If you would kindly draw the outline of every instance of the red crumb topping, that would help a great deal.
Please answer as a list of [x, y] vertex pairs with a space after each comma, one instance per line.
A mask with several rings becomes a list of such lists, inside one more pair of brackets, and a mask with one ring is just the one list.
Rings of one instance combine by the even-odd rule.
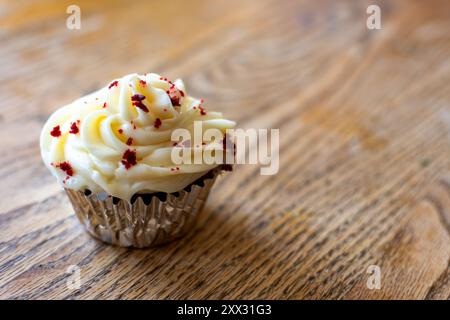
[[168, 80], [168, 78], [164, 77], [160, 77], [160, 80], [166, 81], [167, 82], [171, 84], [172, 84], [172, 81]]
[[106, 108], [107, 107], [107, 103], [105, 102], [104, 101], [103, 108]]
[[61, 136], [60, 126], [58, 125], [54, 127], [50, 133], [50, 135], [54, 137], [58, 137]]
[[71, 123], [70, 129], [69, 133], [74, 134], [80, 133], [79, 132], [79, 127], [78, 129], [79, 120], [78, 120], [75, 122]]
[[133, 138], [131, 137], [130, 136], [126, 142], [127, 145], [130, 146], [131, 146], [133, 142]]
[[198, 109], [200, 109], [200, 114], [202, 115], [206, 115], [206, 111], [205, 110], [202, 106], [198, 106]]
[[121, 163], [125, 166], [126, 169], [128, 169], [137, 164], [136, 156], [136, 152], [137, 151], [128, 149], [128, 150], [125, 151], [122, 157]]
[[180, 100], [182, 95], [181, 95], [180, 91], [176, 88], [174, 84], [172, 84], [168, 90], [166, 92], [169, 96], [170, 99], [173, 106], [180, 106]]
[[145, 99], [145, 96], [141, 94], [134, 94], [131, 98], [132, 101], [141, 101]]
[[157, 117], [154, 123], [154, 127], [158, 129], [160, 127], [162, 123], [160, 119], [158, 118]]
[[140, 101], [135, 101], [131, 103], [138, 108], [139, 108], [145, 112], [149, 112], [149, 109]]
[[177, 97], [170, 96], [170, 99], [173, 106], [178, 106], [182, 105], [180, 103], [180, 99], [181, 98]]
[[110, 84], [108, 87], [108, 89], [110, 89], [114, 86], [118, 86], [118, 81], [116, 80], [111, 83]]
[[149, 109], [143, 104], [142, 100], [146, 99], [145, 98], [145, 96], [141, 94], [136, 94], [131, 97], [132, 103], [135, 106], [139, 108], [145, 112], [149, 112]]
[[118, 131], [121, 135], [123, 133], [123, 129], [118, 129]]
[[55, 165], [56, 167], [61, 169], [61, 170], [67, 174], [67, 176], [73, 176], [74, 172], [72, 167], [69, 162], [65, 161], [61, 163]]
[[142, 86], [146, 86], [146, 81], [144, 80], [139, 80], [139, 81]]

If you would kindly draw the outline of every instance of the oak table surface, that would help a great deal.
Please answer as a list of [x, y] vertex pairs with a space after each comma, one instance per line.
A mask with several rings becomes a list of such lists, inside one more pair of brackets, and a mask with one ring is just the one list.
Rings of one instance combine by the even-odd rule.
[[[0, 131], [2, 142], [0, 162], [0, 299], [93, 299], [235, 298], [294, 299], [379, 298], [448, 299], [450, 295], [450, 11], [449, 1], [380, 1], [382, 30], [368, 30], [366, 7], [374, 1], [191, 1], [77, 1], [81, 9], [81, 30], [66, 29], [68, 1], [0, 2]], [[208, 107], [236, 120], [241, 128], [280, 128], [280, 169], [276, 176], [261, 176], [256, 165], [240, 165], [231, 173], [219, 178], [194, 230], [178, 241], [155, 249], [133, 250], [103, 245], [86, 234], [73, 213], [67, 198], [40, 160], [38, 141], [40, 130], [51, 112], [70, 101], [105, 85], [112, 79], [133, 72], [157, 72], [169, 78], [183, 78], [191, 95], [204, 98]], [[68, 288], [68, 267], [75, 264], [81, 269], [81, 288]], [[369, 289], [371, 265], [381, 268], [380, 289]]]

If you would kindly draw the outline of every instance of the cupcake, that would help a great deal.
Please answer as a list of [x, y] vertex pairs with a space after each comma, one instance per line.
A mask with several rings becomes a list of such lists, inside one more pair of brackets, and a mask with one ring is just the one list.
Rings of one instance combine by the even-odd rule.
[[[188, 96], [181, 80], [172, 81], [151, 72], [145, 75], [131, 74], [112, 81], [103, 88], [62, 107], [51, 115], [41, 132], [40, 141], [41, 156], [46, 166], [65, 190], [78, 218], [90, 234], [107, 243], [128, 247], [147, 247], [165, 243], [181, 236], [191, 228], [197, 214], [201, 211], [216, 177], [230, 166], [219, 163], [187, 161], [180, 163], [173, 161], [173, 152], [187, 152], [188, 158], [211, 147], [223, 159], [234, 148], [228, 148], [223, 142], [227, 141], [226, 130], [235, 127], [235, 122], [224, 119], [221, 113], [208, 110], [203, 106], [203, 100]], [[172, 141], [174, 130], [183, 129], [193, 137], [199, 124], [203, 130], [214, 128], [222, 140], [212, 139], [195, 144], [193, 140]]]

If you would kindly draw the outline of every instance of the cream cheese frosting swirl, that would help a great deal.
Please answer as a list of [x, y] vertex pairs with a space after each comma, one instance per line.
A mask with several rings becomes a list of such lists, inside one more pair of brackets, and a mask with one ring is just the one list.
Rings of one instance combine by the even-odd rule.
[[96, 193], [103, 192], [128, 201], [135, 193], [152, 192], [175, 192], [182, 189], [215, 167], [219, 164], [187, 164], [175, 165], [171, 158], [172, 149], [178, 147], [171, 139], [172, 130], [182, 128], [192, 131], [195, 121], [201, 121], [203, 130], [214, 128], [225, 134], [226, 130], [235, 127], [235, 122], [224, 119], [221, 113], [207, 110], [201, 105], [203, 101], [187, 95], [182, 80], [171, 81], [154, 73], [143, 75], [131, 74], [115, 80], [103, 88], [55, 111], [47, 121], [41, 133], [40, 141], [41, 155], [46, 166], [65, 188], [77, 190], [89, 190]]

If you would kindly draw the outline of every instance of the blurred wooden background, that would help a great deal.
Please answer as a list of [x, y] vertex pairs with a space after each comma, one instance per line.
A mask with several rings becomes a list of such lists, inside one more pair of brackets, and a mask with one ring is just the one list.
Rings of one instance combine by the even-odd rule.
[[[76, 1], [81, 8], [81, 30], [66, 29], [66, 9], [73, 1], [0, 1], [0, 132], [3, 149], [0, 159], [0, 298], [106, 298], [171, 298], [285, 298], [289, 299], [380, 298], [450, 298], [450, 5], [448, 1], [250, 1], [244, 0], [212, 1]], [[277, 176], [260, 176], [258, 166], [241, 166], [218, 181], [195, 230], [178, 242], [152, 250], [129, 250], [103, 245], [86, 235], [73, 214], [66, 197], [40, 160], [38, 138], [41, 127], [54, 109], [109, 82], [112, 78], [133, 72], [158, 72], [170, 78], [183, 78], [191, 95], [205, 98], [208, 107], [222, 111], [244, 128], [280, 128], [281, 167]], [[368, 3], [381, 6], [382, 30], [366, 29]], [[77, 264], [81, 269], [82, 288], [73, 291], [66, 286], [68, 266]], [[381, 267], [381, 289], [372, 291], [367, 287], [369, 265]]]

